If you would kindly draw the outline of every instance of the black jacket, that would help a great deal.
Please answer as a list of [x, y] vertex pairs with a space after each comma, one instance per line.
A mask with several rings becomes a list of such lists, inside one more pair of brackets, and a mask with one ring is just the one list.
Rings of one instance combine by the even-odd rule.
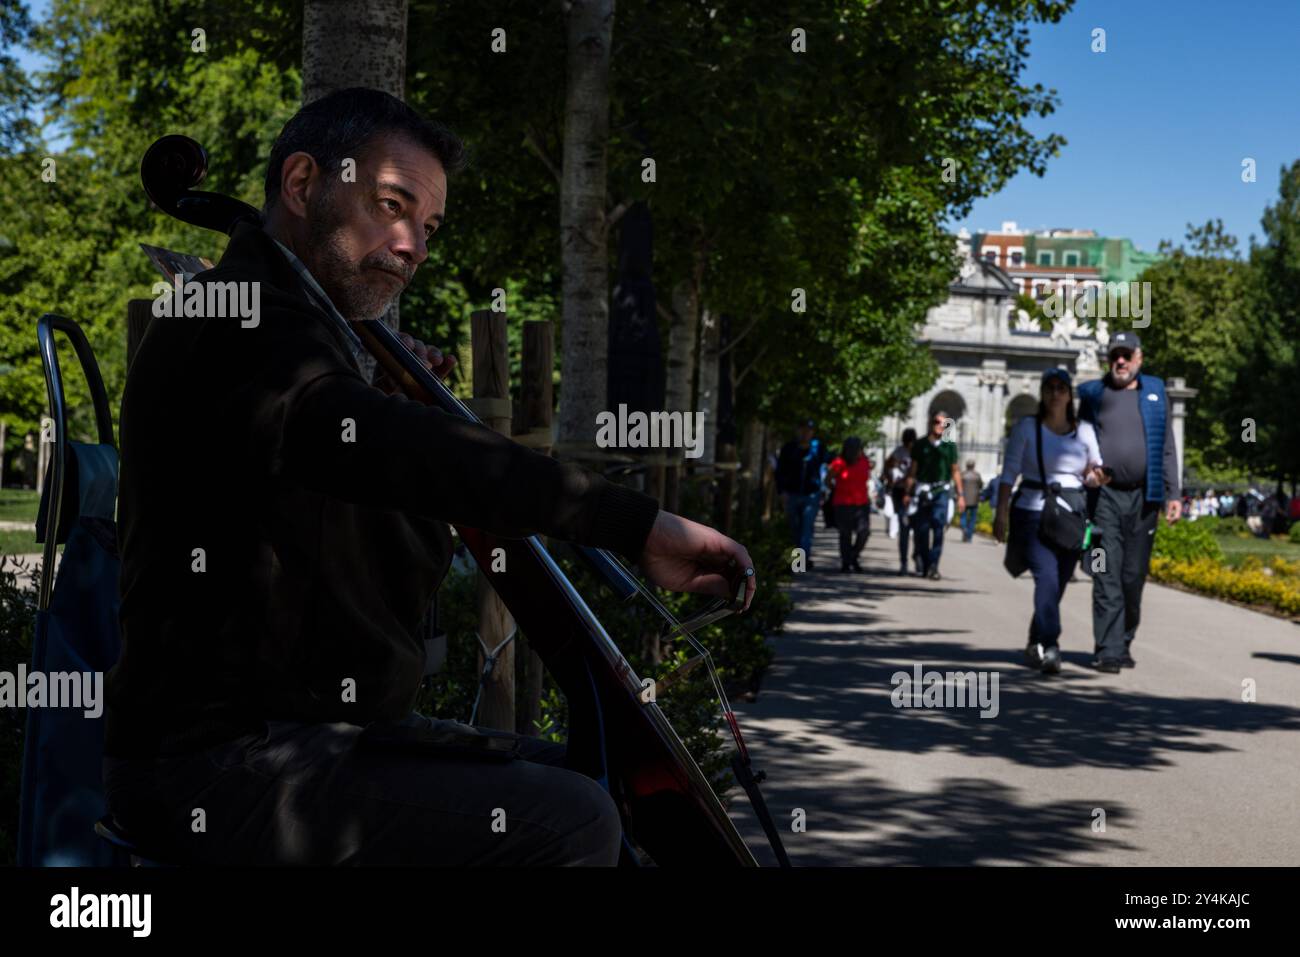
[[[249, 329], [233, 318], [157, 318], [152, 322], [129, 371], [122, 404], [119, 513], [123, 655], [108, 677], [106, 754], [124, 758], [191, 750], [253, 730], [261, 719], [367, 722], [409, 714], [423, 672], [424, 647], [416, 631], [451, 560], [450, 521], [513, 537], [539, 533], [639, 556], [658, 509], [655, 500], [524, 448], [489, 430], [368, 385], [342, 335], [307, 297], [301, 281], [272, 239], [256, 227], [240, 226], [216, 269], [202, 275], [204, 281], [260, 281], [260, 322]], [[354, 422], [355, 441], [344, 441], [346, 419]], [[343, 693], [352, 683], [355, 702]]]
[[814, 445], [807, 450], [802, 449], [797, 440], [792, 440], [784, 445], [780, 451], [775, 472], [775, 479], [778, 492], [794, 494], [810, 494], [818, 492], [821, 487], [821, 466], [829, 461], [825, 447], [819, 439], [812, 439]]

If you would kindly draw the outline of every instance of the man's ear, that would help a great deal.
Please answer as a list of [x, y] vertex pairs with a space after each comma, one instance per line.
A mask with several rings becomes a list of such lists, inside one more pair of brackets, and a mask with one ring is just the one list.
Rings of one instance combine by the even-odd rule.
[[314, 158], [308, 153], [300, 151], [290, 154], [282, 165], [279, 203], [288, 212], [300, 218], [305, 218], [308, 201], [313, 192], [323, 186], [322, 178], [323, 172]]

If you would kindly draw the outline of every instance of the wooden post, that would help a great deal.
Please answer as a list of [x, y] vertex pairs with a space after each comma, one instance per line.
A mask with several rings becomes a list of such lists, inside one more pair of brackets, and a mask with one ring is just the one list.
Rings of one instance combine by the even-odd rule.
[[[468, 404], [489, 428], [509, 436], [511, 421], [508, 368], [507, 323], [505, 313], [481, 310], [471, 313], [472, 374], [473, 398]], [[475, 724], [503, 731], [515, 731], [515, 650], [513, 641], [501, 647], [514, 630], [515, 623], [481, 571], [478, 582], [478, 633], [483, 644], [491, 651], [501, 650], [495, 666], [483, 689]], [[481, 646], [478, 651], [479, 670], [481, 674], [485, 661]]]
[[[554, 347], [553, 324], [548, 321], [526, 322], [523, 327], [523, 344], [518, 437], [543, 454], [550, 454], [552, 436]], [[525, 658], [525, 693], [523, 709], [518, 722], [517, 733], [534, 736], [538, 734], [536, 722], [540, 720], [544, 673], [544, 666], [538, 654], [530, 647]]]

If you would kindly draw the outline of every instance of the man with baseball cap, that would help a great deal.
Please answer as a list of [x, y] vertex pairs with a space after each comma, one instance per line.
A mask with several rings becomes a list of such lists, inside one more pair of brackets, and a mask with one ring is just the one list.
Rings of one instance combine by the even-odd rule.
[[790, 526], [792, 544], [802, 550], [806, 569], [815, 568], [810, 556], [816, 517], [820, 507], [823, 475], [823, 469], [830, 459], [823, 445], [815, 436], [816, 422], [808, 418], [798, 424], [795, 438], [781, 447], [775, 472], [776, 485]]
[[1163, 502], [1169, 522], [1178, 521], [1182, 506], [1177, 498], [1178, 466], [1170, 410], [1163, 380], [1140, 372], [1143, 358], [1139, 336], [1129, 329], [1112, 335], [1108, 348], [1109, 373], [1102, 379], [1083, 383], [1078, 388], [1080, 419], [1093, 424], [1111, 482], [1094, 492], [1093, 522], [1100, 535], [1100, 557], [1096, 552], [1083, 558], [1093, 577], [1094, 668], [1111, 674], [1136, 665], [1130, 650], [1139, 623], [1141, 595], [1148, 570], [1155, 531]]

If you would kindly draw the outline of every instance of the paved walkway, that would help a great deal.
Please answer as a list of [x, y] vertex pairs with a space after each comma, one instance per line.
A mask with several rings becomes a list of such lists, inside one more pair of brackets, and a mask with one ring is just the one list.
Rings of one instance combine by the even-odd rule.
[[[1148, 583], [1132, 671], [1110, 676], [1091, 671], [1090, 581], [1080, 573], [1064, 599], [1063, 673], [1050, 679], [1021, 664], [1030, 607], [1031, 578], [1012, 580], [1001, 567], [1002, 550], [987, 538], [963, 545], [959, 533], [947, 535], [941, 582], [895, 577], [897, 551], [875, 515], [862, 575], [839, 575], [834, 534], [820, 529], [813, 553], [818, 569], [798, 576], [791, 592], [796, 604], [756, 703], [736, 705], [756, 766], [769, 774], [763, 789], [795, 865], [985, 864], [1300, 865], [1300, 627], [1290, 622]], [[998, 672], [1001, 712], [983, 720], [976, 709], [895, 709], [891, 676], [919, 664], [925, 670]], [[762, 863], [773, 857], [740, 791], [732, 812]], [[792, 808], [806, 812], [806, 833], [791, 833]], [[1242, 681], [1255, 680], [1258, 701], [1242, 703]], [[1096, 808], [1105, 810], [1105, 833], [1093, 831]]]

